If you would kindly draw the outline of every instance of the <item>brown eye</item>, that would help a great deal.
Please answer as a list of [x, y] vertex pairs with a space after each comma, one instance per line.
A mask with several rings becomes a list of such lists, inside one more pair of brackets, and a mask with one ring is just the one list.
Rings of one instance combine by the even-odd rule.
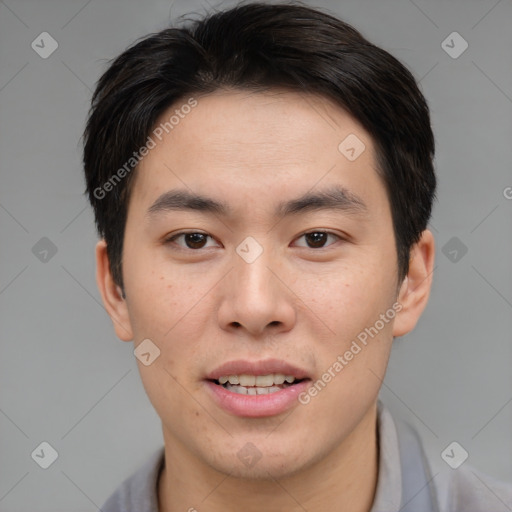
[[203, 247], [205, 242], [206, 242], [207, 235], [205, 235], [201, 233], [189, 233], [184, 235], [185, 239], [185, 243], [187, 244], [187, 247], [194, 249], [202, 248]]
[[312, 232], [314, 233], [309, 233], [305, 235], [306, 239], [308, 243], [312, 244], [313, 247], [322, 247], [325, 243], [327, 239], [327, 233], [321, 232]]
[[339, 239], [343, 239], [340, 236], [330, 232], [324, 231], [314, 231], [303, 234], [300, 238], [305, 238], [309, 248], [323, 248], [330, 235]]
[[198, 232], [182, 232], [184, 233], [179, 233], [167, 239], [165, 243], [170, 243], [181, 237], [184, 237], [185, 245], [181, 244], [176, 244], [181, 248], [186, 249], [190, 249], [195, 250], [204, 248], [208, 238], [212, 238], [210, 236], [204, 233]]

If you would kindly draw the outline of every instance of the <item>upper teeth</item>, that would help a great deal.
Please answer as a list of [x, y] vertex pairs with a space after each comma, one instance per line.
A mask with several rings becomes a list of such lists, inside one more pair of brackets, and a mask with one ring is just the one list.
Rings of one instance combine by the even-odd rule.
[[295, 377], [290, 375], [286, 376], [283, 374], [271, 374], [262, 376], [258, 376], [242, 374], [242, 375], [221, 376], [218, 380], [220, 384], [224, 384], [228, 382], [233, 385], [250, 386], [264, 387], [283, 384], [285, 381], [290, 384], [295, 381]]

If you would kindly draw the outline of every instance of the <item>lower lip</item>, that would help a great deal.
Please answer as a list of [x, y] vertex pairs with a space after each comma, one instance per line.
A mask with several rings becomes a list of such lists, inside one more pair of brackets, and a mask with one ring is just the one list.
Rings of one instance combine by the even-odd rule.
[[238, 416], [251, 417], [258, 417], [273, 416], [281, 413], [287, 410], [295, 404], [298, 405], [298, 395], [307, 389], [310, 384], [310, 380], [308, 379], [275, 392], [264, 395], [244, 395], [232, 392], [222, 386], [210, 381], [206, 381], [207, 386], [214, 400], [220, 407], [233, 414]]

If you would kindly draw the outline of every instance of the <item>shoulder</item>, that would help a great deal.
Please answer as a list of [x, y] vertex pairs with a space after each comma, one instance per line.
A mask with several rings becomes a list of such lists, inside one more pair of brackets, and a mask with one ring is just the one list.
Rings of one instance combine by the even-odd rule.
[[164, 446], [151, 454], [151, 455], [143, 465], [121, 483], [120, 485], [101, 507], [102, 512], [158, 512], [158, 503], [157, 486], [159, 474], [164, 462]]
[[507, 483], [496, 479], [480, 471], [469, 465], [465, 464], [454, 470], [450, 468], [434, 477], [434, 481], [439, 495], [440, 507], [441, 512], [510, 512], [512, 508], [512, 483]]
[[[373, 511], [390, 510], [396, 511], [410, 505], [407, 510], [431, 509], [440, 512], [512, 512], [512, 483], [503, 482], [474, 468], [466, 462], [454, 469], [436, 460], [432, 453], [426, 453], [421, 438], [412, 426], [400, 420], [395, 420], [387, 409], [379, 402], [379, 421], [380, 455], [379, 478]], [[430, 507], [421, 508], [418, 504], [431, 502]], [[422, 475], [421, 467], [426, 471]]]

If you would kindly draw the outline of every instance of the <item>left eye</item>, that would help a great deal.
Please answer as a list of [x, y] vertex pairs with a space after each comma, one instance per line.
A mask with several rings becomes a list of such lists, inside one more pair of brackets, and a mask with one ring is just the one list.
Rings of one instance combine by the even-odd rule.
[[299, 239], [303, 237], [310, 237], [306, 239], [310, 242], [314, 246], [309, 248], [322, 248], [325, 242], [329, 236], [331, 236], [341, 240], [342, 239], [339, 235], [326, 231], [310, 231], [312, 232], [305, 233], [299, 237]]
[[[203, 248], [207, 238], [212, 238], [211, 236], [200, 232], [183, 232], [175, 235], [166, 240], [166, 242], [172, 242], [181, 237], [185, 237], [186, 248], [195, 250]], [[306, 237], [307, 243], [312, 245], [305, 246], [311, 248], [323, 248], [329, 236], [334, 237], [341, 240], [343, 238], [331, 232], [325, 231], [311, 231], [300, 236], [298, 239]]]

